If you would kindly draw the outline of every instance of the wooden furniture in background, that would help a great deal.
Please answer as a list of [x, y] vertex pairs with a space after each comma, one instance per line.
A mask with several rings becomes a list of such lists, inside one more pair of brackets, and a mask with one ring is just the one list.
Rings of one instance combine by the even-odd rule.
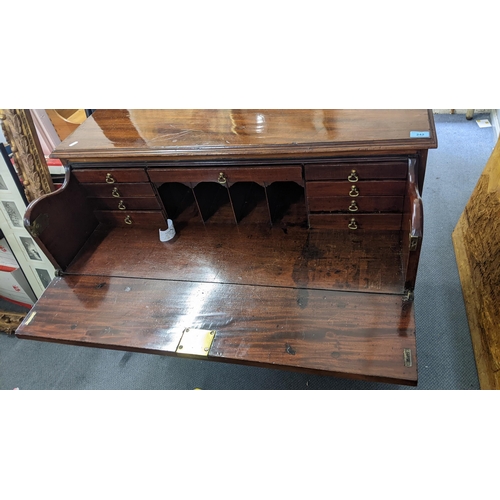
[[0, 311], [0, 332], [9, 334], [13, 334], [24, 318], [25, 318], [26, 314], [7, 311]]
[[[428, 149], [438, 146], [431, 111], [419, 110], [98, 110], [69, 138], [61, 143], [53, 154], [67, 165], [64, 188], [30, 205], [24, 218], [33, 237], [60, 272], [16, 332], [20, 338], [238, 363], [412, 385], [418, 383], [413, 296], [423, 232], [422, 192]], [[167, 229], [167, 219], [173, 220], [177, 234], [173, 240], [161, 243], [158, 231]]]
[[22, 181], [28, 201], [32, 201], [55, 190], [36, 131], [31, 115], [30, 110], [16, 109], [5, 109], [0, 111], [0, 119], [4, 135], [12, 150], [15, 166], [18, 174]]
[[498, 141], [470, 198], [462, 214], [452, 235], [466, 308], [481, 389], [500, 389], [500, 141]]
[[47, 109], [45, 110], [53, 125], [61, 141], [65, 139], [77, 129], [86, 119], [86, 114], [84, 109]]

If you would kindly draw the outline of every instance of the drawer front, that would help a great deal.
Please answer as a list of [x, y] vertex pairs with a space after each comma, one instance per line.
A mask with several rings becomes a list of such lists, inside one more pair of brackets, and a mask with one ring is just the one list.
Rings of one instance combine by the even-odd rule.
[[129, 198], [152, 197], [156, 197], [152, 187], [149, 183], [129, 183], [115, 184], [87, 183], [89, 184], [81, 184], [89, 197], [100, 198]]
[[106, 210], [118, 210], [122, 211], [129, 210], [161, 210], [161, 207], [156, 198], [150, 197], [144, 198], [89, 198], [90, 201], [95, 209]]
[[111, 169], [73, 169], [73, 175], [82, 183], [104, 183], [108, 184], [123, 183], [149, 182], [148, 176], [144, 168], [118, 169], [109, 168]]
[[402, 214], [314, 214], [310, 214], [309, 219], [310, 228], [326, 228], [346, 230], [352, 230], [353, 233], [359, 230], [400, 230], [402, 218]]
[[161, 211], [118, 211], [120, 210], [107, 211], [95, 210], [94, 213], [97, 219], [102, 223], [114, 226], [127, 226], [131, 227], [136, 226], [154, 226], [160, 228], [166, 229], [166, 223]]
[[302, 166], [281, 166], [279, 167], [249, 167], [245, 168], [239, 167], [195, 168], [186, 168], [182, 169], [166, 168], [148, 169], [149, 176], [152, 182], [156, 183], [175, 182], [188, 183], [211, 182], [218, 182], [222, 184], [230, 185], [239, 182], [244, 182], [271, 183], [277, 181], [294, 181], [302, 184]]
[[322, 198], [334, 196], [346, 196], [356, 198], [359, 196], [404, 196], [406, 183], [406, 180], [394, 180], [390, 181], [369, 181], [353, 183], [346, 181], [339, 181], [333, 182], [323, 181], [307, 182], [306, 186], [308, 198]]
[[401, 196], [361, 196], [358, 198], [354, 198], [347, 196], [336, 196], [334, 197], [320, 197], [308, 198], [308, 205], [311, 212], [347, 212], [351, 213], [396, 212], [402, 212], [403, 208], [403, 202], [404, 198]]
[[406, 179], [408, 171], [408, 163], [404, 160], [395, 162], [393, 161], [368, 163], [346, 162], [334, 162], [325, 164], [309, 165], [305, 165], [305, 180], [344, 180], [349, 181], [356, 178], [360, 181], [366, 180], [383, 179]]

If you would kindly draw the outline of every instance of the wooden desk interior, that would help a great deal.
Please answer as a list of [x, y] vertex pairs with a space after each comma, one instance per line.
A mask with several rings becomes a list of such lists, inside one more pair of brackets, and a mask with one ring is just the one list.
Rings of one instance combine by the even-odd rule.
[[[228, 148], [215, 144], [223, 135], [188, 129], [206, 149], [197, 145], [186, 151], [191, 140], [179, 131], [177, 115], [175, 134], [184, 149], [161, 150], [148, 114], [135, 113], [136, 123], [147, 123], [140, 149], [125, 148], [131, 125], [119, 126], [120, 113], [102, 114], [65, 142], [82, 141], [80, 151], [63, 142], [59, 155], [68, 165], [64, 188], [30, 205], [26, 217], [29, 230], [60, 271], [16, 333], [21, 338], [236, 363], [412, 385], [418, 383], [413, 294], [423, 229], [421, 198], [427, 149], [436, 145], [433, 123], [428, 113], [371, 112], [376, 125], [397, 117], [395, 131], [363, 123], [364, 142], [348, 140], [356, 128], [351, 115], [345, 111], [333, 117], [348, 124], [344, 130], [338, 121], [335, 130], [343, 142], [324, 143], [324, 130], [318, 145], [276, 146], [272, 141], [288, 132], [271, 120], [273, 136], [259, 146], [252, 142], [261, 130], [237, 134]], [[430, 140], [405, 140], [413, 115], [419, 129], [428, 129]], [[166, 229], [166, 217], [173, 220], [177, 234], [170, 242], [160, 242], [158, 229]], [[291, 128], [294, 133], [305, 128], [308, 141], [314, 137], [314, 130], [306, 127], [307, 112], [297, 112], [300, 117]], [[240, 148], [241, 160], [225, 157], [233, 146]], [[222, 128], [225, 114], [218, 113], [216, 123]], [[392, 143], [386, 138], [393, 132], [399, 138]], [[171, 154], [175, 157], [159, 163], [159, 158]], [[262, 158], [262, 150], [273, 157]]]

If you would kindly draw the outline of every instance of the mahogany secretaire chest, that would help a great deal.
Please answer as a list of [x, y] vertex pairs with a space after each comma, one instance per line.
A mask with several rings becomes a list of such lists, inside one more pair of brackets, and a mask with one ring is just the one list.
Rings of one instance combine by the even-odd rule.
[[417, 363], [413, 296], [423, 232], [422, 192], [428, 149], [438, 147], [433, 118], [429, 110], [96, 110], [53, 154], [67, 166], [64, 187], [30, 204], [24, 224], [59, 272], [15, 333], [21, 338], [121, 350], [199, 358], [403, 384], [417, 384]]

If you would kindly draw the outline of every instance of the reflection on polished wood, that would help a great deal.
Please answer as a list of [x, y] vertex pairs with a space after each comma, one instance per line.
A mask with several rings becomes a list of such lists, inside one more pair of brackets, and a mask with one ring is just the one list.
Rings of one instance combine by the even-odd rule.
[[402, 294], [404, 281], [401, 266], [399, 231], [374, 232], [361, 235], [346, 231], [318, 230], [305, 231], [302, 227], [287, 226], [270, 228], [264, 225], [248, 225], [238, 226], [219, 224], [204, 226], [200, 224], [191, 224], [179, 230], [175, 243], [167, 244], [158, 241], [157, 233], [145, 228], [134, 228], [133, 237], [127, 228], [104, 228], [95, 232], [66, 271], [72, 274], [150, 278], [180, 281], [190, 281], [308, 288], [313, 289], [367, 291], [378, 293]]
[[[129, 350], [148, 353], [174, 355], [185, 328], [216, 330], [216, 335], [207, 359], [278, 368], [413, 385], [417, 379], [415, 332], [412, 303], [402, 308], [400, 296], [286, 288], [132, 278], [111, 278], [100, 276], [67, 276], [55, 279], [45, 292], [46, 300], [39, 304], [28, 319], [29, 325], [18, 330], [18, 337], [94, 347]], [[403, 349], [411, 349], [413, 358], [411, 366], [404, 366]]]
[[[428, 110], [196, 110], [97, 110], [79, 127], [77, 135], [73, 135], [60, 144], [53, 155], [58, 158], [84, 162], [98, 160], [105, 161], [124, 159], [160, 160], [173, 159], [193, 159], [208, 154], [215, 158], [229, 158], [236, 155], [240, 159], [259, 155], [287, 157], [297, 155], [309, 157], [337, 154], [381, 153], [385, 151], [393, 153], [402, 152], [406, 154], [437, 146], [432, 116]], [[409, 133], [416, 130], [429, 133], [429, 138], [411, 139]], [[372, 148], [375, 141], [379, 143], [376, 151]]]

